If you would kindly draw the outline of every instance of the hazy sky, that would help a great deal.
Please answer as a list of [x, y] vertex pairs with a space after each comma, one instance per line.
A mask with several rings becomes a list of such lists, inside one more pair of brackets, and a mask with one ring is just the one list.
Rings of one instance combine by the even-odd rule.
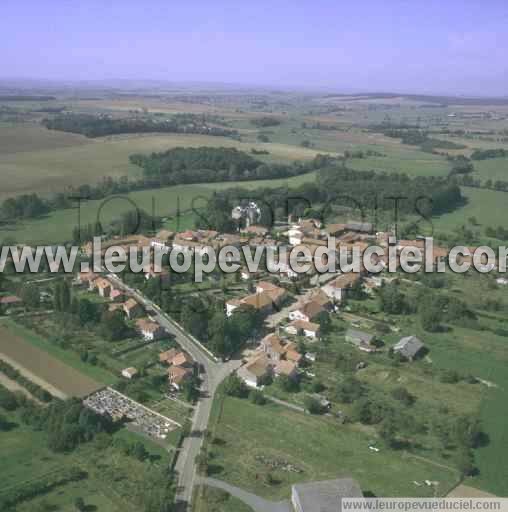
[[508, 95], [508, 0], [379, 0], [247, 1], [206, 0], [0, 0], [0, 78], [39, 78], [77, 80], [119, 79], [222, 82], [287, 87], [324, 88], [347, 92], [353, 90], [423, 92], [493, 95]]

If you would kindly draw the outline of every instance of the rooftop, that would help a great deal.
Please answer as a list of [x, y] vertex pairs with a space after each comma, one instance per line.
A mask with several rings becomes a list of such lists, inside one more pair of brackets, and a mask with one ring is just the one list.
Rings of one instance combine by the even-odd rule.
[[340, 499], [343, 497], [363, 497], [361, 489], [358, 483], [354, 480], [350, 478], [339, 479], [301, 484], [296, 484], [292, 486], [293, 494], [297, 496], [302, 512], [337, 512], [340, 508]]
[[360, 330], [352, 329], [348, 329], [346, 333], [346, 337], [348, 337], [353, 338], [365, 343], [369, 343], [373, 340], [375, 336], [374, 335]]
[[252, 374], [257, 377], [261, 377], [265, 375], [269, 369], [270, 363], [267, 357], [263, 354], [256, 357], [247, 362], [244, 366], [244, 369], [248, 371]]
[[317, 332], [320, 328], [319, 324], [298, 319], [293, 321], [288, 325], [295, 327], [296, 329], [300, 329], [308, 331], [312, 331]]

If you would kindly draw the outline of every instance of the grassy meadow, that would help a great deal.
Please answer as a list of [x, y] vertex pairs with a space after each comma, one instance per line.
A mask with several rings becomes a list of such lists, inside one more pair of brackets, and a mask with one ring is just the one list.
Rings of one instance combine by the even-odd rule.
[[192, 505], [193, 512], [253, 512], [251, 508], [241, 501], [222, 490], [205, 486], [198, 486], [194, 493]]
[[[432, 496], [434, 491], [427, 487], [418, 487], [413, 482], [427, 479], [439, 481], [437, 493], [444, 496], [458, 481], [458, 475], [454, 470], [403, 452], [385, 451], [379, 454], [368, 449], [373, 434], [367, 429], [353, 425], [343, 425], [330, 418], [310, 416], [271, 403], [263, 406], [254, 405], [249, 400], [218, 396], [215, 403], [213, 435], [216, 440], [210, 447], [209, 471], [211, 475], [266, 498], [276, 500], [288, 498], [290, 494], [290, 486], [294, 483], [335, 478], [348, 475], [358, 480], [364, 493], [379, 496]], [[298, 472], [285, 471], [281, 469], [271, 470], [266, 464], [271, 462], [279, 462], [293, 465]], [[264, 477], [269, 470], [274, 480], [269, 484]], [[243, 454], [239, 460], [237, 453]]]
[[484, 182], [489, 179], [493, 181], [499, 180], [502, 181], [508, 181], [508, 158], [497, 158], [473, 162], [475, 169], [474, 177]]
[[0, 173], [3, 179], [3, 184], [0, 199], [10, 196], [30, 192], [48, 194], [65, 191], [67, 187], [89, 183], [94, 184], [106, 177], [136, 176], [140, 174], [140, 169], [129, 162], [129, 154], [138, 153], [161, 152], [177, 146], [194, 147], [202, 146], [225, 147], [235, 147], [248, 153], [252, 148], [268, 150], [270, 155], [256, 155], [266, 161], [284, 162], [313, 159], [318, 150], [276, 143], [264, 144], [253, 142], [239, 142], [229, 138], [200, 135], [174, 134], [132, 134], [90, 139], [80, 135], [50, 131], [40, 125], [28, 124], [0, 126]]
[[[508, 381], [506, 370], [508, 363], [508, 338], [501, 333], [506, 324], [504, 312], [508, 304], [505, 286], [493, 287], [490, 276], [475, 274], [456, 275], [449, 273], [446, 289], [450, 294], [465, 302], [478, 316], [482, 329], [474, 329], [459, 325], [451, 325], [442, 332], [430, 333], [423, 330], [416, 315], [388, 316], [377, 313], [369, 316], [376, 321], [387, 320], [390, 325], [397, 325], [399, 332], [382, 337], [390, 344], [404, 335], [413, 334], [423, 340], [429, 350], [428, 355], [424, 360], [412, 363], [410, 367], [402, 365], [395, 371], [383, 371], [376, 363], [376, 359], [369, 358], [372, 362], [362, 375], [370, 383], [382, 390], [402, 384], [418, 398], [414, 407], [417, 415], [420, 401], [429, 406], [431, 411], [444, 406], [455, 414], [479, 413], [483, 432], [487, 435], [475, 452], [475, 461], [478, 468], [478, 474], [465, 480], [466, 484], [500, 496], [507, 496], [508, 454], [508, 417], [500, 412], [505, 409], [508, 398]], [[481, 383], [469, 384], [462, 382], [454, 384], [442, 383], [426, 371], [426, 367], [436, 372], [449, 369], [481, 379]], [[486, 311], [486, 298], [499, 301], [501, 309], [498, 313]], [[374, 313], [377, 308], [376, 301], [371, 299], [360, 302]], [[407, 289], [415, 291], [414, 285], [408, 285]]]
[[105, 447], [100, 441], [83, 444], [71, 454], [60, 454], [50, 451], [47, 447], [47, 438], [45, 432], [34, 430], [19, 423], [16, 414], [9, 414], [12, 424], [11, 429], [0, 436], [0, 446], [2, 454], [2, 479], [0, 485], [0, 496], [5, 489], [22, 487], [56, 471], [64, 472], [72, 467], [77, 467], [86, 472], [87, 477], [83, 480], [66, 484], [34, 498], [22, 502], [16, 506], [16, 510], [22, 512], [32, 512], [36, 510], [58, 510], [64, 512], [72, 512], [76, 510], [74, 503], [77, 497], [82, 497], [87, 505], [86, 510], [96, 510], [100, 512], [133, 512], [140, 509], [134, 504], [133, 497], [142, 494], [145, 483], [142, 479], [153, 463], [157, 465], [168, 457], [167, 451], [146, 438], [133, 434], [124, 428], [116, 432], [113, 437], [129, 442], [142, 442], [149, 455], [149, 461], [141, 462], [127, 455], [110, 445]]
[[[17, 425], [8, 432], [2, 432], [0, 443], [2, 454], [2, 481], [0, 485], [0, 494], [7, 488], [21, 486], [55, 471], [61, 471], [76, 465], [80, 466], [73, 457], [51, 452], [46, 446], [46, 437], [44, 433], [34, 431], [26, 427]], [[44, 503], [53, 505], [63, 512], [71, 512], [75, 510], [74, 503], [75, 498], [79, 496], [83, 497], [86, 504], [96, 510], [107, 510], [113, 512], [126, 509], [118, 506], [114, 499], [109, 498], [107, 491], [100, 482], [92, 478], [88, 478], [83, 481], [70, 483], [47, 494], [25, 502], [18, 505], [16, 509], [22, 512], [48, 509], [42, 508]]]
[[467, 202], [465, 206], [454, 211], [432, 219], [434, 230], [440, 232], [445, 232], [449, 234], [454, 234], [459, 227], [468, 224], [469, 217], [476, 217], [478, 224], [477, 228], [483, 233], [484, 228], [488, 226], [494, 226], [504, 225], [503, 220], [506, 212], [508, 212], [508, 193], [499, 191], [466, 187], [462, 187], [462, 194], [466, 198]]

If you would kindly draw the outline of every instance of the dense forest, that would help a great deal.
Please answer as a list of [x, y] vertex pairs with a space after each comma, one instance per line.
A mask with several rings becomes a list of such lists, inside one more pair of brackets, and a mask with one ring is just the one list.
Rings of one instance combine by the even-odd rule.
[[185, 148], [181, 147], [171, 149], [162, 153], [153, 153], [149, 155], [135, 154], [130, 156], [130, 162], [143, 168], [144, 178], [149, 181], [155, 180], [164, 185], [211, 182], [285, 178], [302, 174], [321, 167], [330, 161], [329, 157], [319, 155], [309, 163], [296, 163], [288, 165], [278, 164], [266, 164], [235, 148], [213, 147]]
[[136, 117], [115, 119], [110, 116], [68, 113], [49, 118], [42, 119], [42, 123], [47, 129], [81, 134], [91, 138], [120, 134], [133, 133], [151, 133], [155, 132], [168, 133], [184, 133], [231, 137], [238, 138], [238, 134], [235, 130], [214, 126], [209, 126], [206, 121], [206, 117], [188, 114], [182, 115], [174, 115], [171, 119], [167, 120]]

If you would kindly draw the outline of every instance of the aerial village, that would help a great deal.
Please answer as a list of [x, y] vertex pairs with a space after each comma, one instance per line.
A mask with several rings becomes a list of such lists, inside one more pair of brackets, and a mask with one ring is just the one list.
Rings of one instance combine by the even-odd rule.
[[[303, 275], [295, 272], [287, 261], [279, 261], [280, 273], [272, 275], [260, 269], [253, 275], [244, 264], [238, 272], [240, 281], [248, 284], [249, 293], [239, 293], [224, 301], [224, 315], [227, 319], [243, 308], [252, 308], [263, 320], [263, 326], [244, 348], [241, 355], [242, 364], [236, 373], [249, 388], [263, 388], [264, 383], [281, 376], [293, 380], [298, 379], [300, 374], [313, 375], [311, 369], [317, 355], [312, 347], [319, 343], [323, 324], [329, 316], [339, 314], [351, 290], [358, 287], [368, 294], [385, 280], [394, 279], [389, 274], [370, 275], [363, 269], [359, 272], [318, 274], [312, 265], [311, 271]], [[306, 247], [313, 255], [317, 248], [327, 245], [328, 237], [335, 237], [337, 245], [362, 252], [372, 243], [387, 247], [389, 232], [374, 233], [371, 223], [359, 222], [336, 223], [324, 225], [319, 220], [310, 218], [290, 219], [287, 225], [274, 231], [252, 222], [260, 210], [254, 202], [247, 206], [234, 208], [232, 215], [234, 219], [246, 219], [245, 225], [235, 234], [224, 234], [210, 230], [188, 230], [177, 233], [164, 229], [153, 236], [133, 235], [125, 239], [113, 239], [103, 242], [102, 251], [113, 245], [172, 248], [191, 253], [205, 253], [208, 247], [219, 249], [225, 245], [270, 246]], [[138, 335], [149, 342], [168, 336], [167, 331], [127, 289], [115, 276], [101, 275], [91, 272], [79, 272], [75, 281], [76, 286], [84, 287], [109, 301], [109, 311], [118, 311], [135, 324]], [[172, 348], [159, 354], [159, 363], [166, 368], [169, 389], [177, 393], [184, 383], [194, 375], [196, 365], [191, 356], [184, 349]], [[367, 357], [363, 365], [368, 364], [368, 354], [378, 351], [384, 345], [374, 333], [363, 331], [352, 321], [344, 339]], [[409, 331], [390, 349], [399, 356], [410, 361], [426, 350], [424, 342]], [[154, 279], [164, 283], [170, 279], [170, 270], [165, 267], [155, 270], [151, 264], [143, 271], [146, 281]], [[422, 240], [397, 240], [397, 252], [409, 245], [423, 247]], [[125, 379], [135, 379], [140, 369], [128, 366], [121, 373]], [[435, 261], [446, 256], [446, 250], [434, 247]], [[83, 252], [91, 257], [92, 243], [83, 245]], [[299, 349], [299, 340], [304, 340], [308, 349], [303, 354]], [[300, 280], [305, 280], [305, 286], [294, 288]]]

